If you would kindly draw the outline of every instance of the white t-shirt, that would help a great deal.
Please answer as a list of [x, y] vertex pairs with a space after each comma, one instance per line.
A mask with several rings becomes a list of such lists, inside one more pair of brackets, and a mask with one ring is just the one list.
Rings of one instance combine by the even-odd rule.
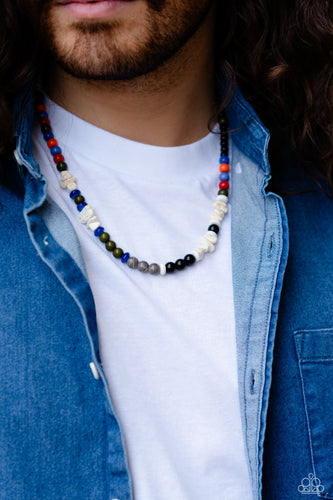
[[[222, 222], [216, 251], [191, 267], [167, 276], [143, 274], [116, 260], [80, 221], [76, 207], [66, 191], [60, 187], [59, 176], [40, 131], [36, 126], [34, 133], [35, 155], [48, 182], [48, 194], [64, 211], [70, 219], [77, 233], [96, 305], [101, 355], [114, 407], [122, 429], [132, 480], [135, 500], [251, 500], [252, 496], [242, 434], [239, 404], [231, 263], [230, 214]], [[65, 157], [67, 164], [86, 200], [94, 209], [105, 229], [122, 249], [141, 260], [164, 263], [182, 258], [199, 246], [200, 237], [206, 233], [218, 188], [219, 135], [211, 133], [196, 143], [172, 148], [152, 146], [131, 141], [95, 127], [47, 100], [47, 106], [53, 130]]]

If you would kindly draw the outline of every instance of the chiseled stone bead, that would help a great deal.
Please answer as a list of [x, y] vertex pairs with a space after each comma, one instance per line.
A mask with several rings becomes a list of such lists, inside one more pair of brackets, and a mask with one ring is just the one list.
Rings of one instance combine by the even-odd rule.
[[154, 263], [152, 264], [150, 264], [148, 270], [150, 274], [159, 274], [160, 272], [160, 266], [158, 264]]
[[138, 264], [138, 270], [141, 272], [147, 272], [149, 268], [149, 264], [145, 261], [140, 261]]
[[138, 262], [139, 262], [137, 258], [135, 257], [130, 257], [127, 262], [127, 264], [130, 268], [135, 269], [138, 267]]

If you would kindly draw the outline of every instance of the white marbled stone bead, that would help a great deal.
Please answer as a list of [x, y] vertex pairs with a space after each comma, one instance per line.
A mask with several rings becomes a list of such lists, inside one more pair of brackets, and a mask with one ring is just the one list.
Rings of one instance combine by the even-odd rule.
[[75, 180], [76, 182], [76, 178], [74, 178], [71, 173], [67, 171], [63, 171], [62, 173], [61, 171], [61, 187], [64, 189], [66, 189], [69, 184], [73, 184], [73, 182], [76, 186]]
[[228, 204], [228, 196], [224, 195], [217, 195], [216, 200], [217, 201], [221, 201], [227, 204]]
[[201, 260], [200, 255], [196, 250], [192, 251], [191, 253], [195, 258], [196, 262], [200, 261]]
[[69, 183], [67, 186], [66, 185], [68, 192], [74, 191], [72, 190], [78, 189], [78, 185], [74, 182]]
[[216, 210], [220, 211], [218, 212], [226, 213], [228, 212], [228, 208], [226, 204], [223, 202], [215, 201], [214, 204], [215, 211]]
[[203, 248], [204, 251], [210, 253], [212, 253], [215, 249], [215, 245], [209, 241], [209, 239], [205, 236], [204, 236], [200, 238], [200, 248]]
[[160, 273], [161, 275], [165, 275], [166, 273], [166, 268], [165, 264], [159, 264], [160, 269]]
[[223, 217], [225, 213], [223, 209], [215, 208], [213, 213], [214, 213], [219, 216]]
[[213, 231], [209, 231], [205, 234], [205, 238], [213, 244], [215, 245], [217, 243], [218, 239], [217, 234]]
[[95, 213], [91, 205], [87, 204], [79, 214], [80, 219], [82, 224], [87, 224], [90, 220], [95, 214]]
[[210, 216], [210, 221], [215, 220], [217, 220], [220, 224], [223, 218], [223, 216], [219, 213], [216, 211], [214, 211]]
[[66, 180], [70, 178], [72, 178], [72, 174], [67, 170], [65, 170], [60, 173], [61, 180], [65, 181]]
[[201, 261], [203, 258], [205, 254], [205, 252], [203, 248], [201, 247], [199, 247], [193, 252], [192, 253], [195, 257], [197, 261]]
[[87, 226], [90, 230], [95, 231], [101, 224], [99, 220], [96, 216], [92, 216], [90, 220], [87, 222]]

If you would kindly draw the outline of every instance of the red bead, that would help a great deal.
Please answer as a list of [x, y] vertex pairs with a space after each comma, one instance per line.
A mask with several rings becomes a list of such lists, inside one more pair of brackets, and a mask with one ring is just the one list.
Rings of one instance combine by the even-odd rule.
[[56, 164], [60, 162], [64, 161], [64, 157], [63, 155], [58, 153], [59, 154], [55, 154], [53, 157], [53, 159], [55, 163]]
[[54, 147], [52, 146], [57, 146], [58, 144], [57, 140], [53, 138], [49, 139], [47, 142], [47, 146], [50, 148]]
[[36, 107], [36, 111], [41, 112], [43, 111], [46, 112], [46, 106], [42, 104], [40, 104]]
[[220, 172], [229, 172], [230, 169], [228, 164], [226, 163], [221, 163], [219, 168]]
[[227, 181], [221, 181], [219, 184], [219, 189], [229, 189], [229, 182]]
[[49, 118], [45, 117], [41, 117], [39, 121], [40, 125], [46, 124], [50, 125], [50, 121]]

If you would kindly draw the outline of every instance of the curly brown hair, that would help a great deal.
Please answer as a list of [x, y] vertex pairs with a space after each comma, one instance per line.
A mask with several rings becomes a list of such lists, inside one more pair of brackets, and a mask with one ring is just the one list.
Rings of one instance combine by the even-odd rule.
[[[233, 86], [237, 83], [246, 97], [271, 131], [282, 130], [289, 146], [303, 162], [310, 161], [317, 165], [318, 173], [324, 174], [333, 190], [333, 0], [235, 0], [231, 2], [218, 2], [218, 27], [216, 35], [217, 63], [230, 85], [230, 91], [223, 101], [223, 105], [231, 98]], [[12, 107], [15, 97], [24, 84], [40, 73], [44, 58], [42, 47], [38, 40], [38, 30], [32, 25], [33, 19], [26, 0], [2, 0], [0, 4], [0, 17], [3, 21], [0, 27], [0, 153], [4, 153], [12, 143], [13, 133]]]
[[37, 40], [36, 31], [32, 25], [32, 17], [26, 1], [22, 0], [1, 0], [0, 5], [0, 18], [2, 21], [0, 25], [0, 138], [0, 154], [4, 153], [12, 143], [13, 133], [13, 121], [12, 110], [15, 97], [20, 90], [28, 81], [32, 80], [37, 68], [36, 63], [39, 58], [40, 52]]
[[234, 0], [227, 6], [221, 4], [219, 16], [224, 22], [223, 30], [218, 35], [219, 49], [224, 58], [224, 67], [225, 73], [231, 84], [236, 81], [247, 99], [254, 107], [273, 135], [275, 131], [281, 131], [287, 145], [303, 164], [316, 164], [318, 174], [323, 174], [333, 190], [333, 0]]

